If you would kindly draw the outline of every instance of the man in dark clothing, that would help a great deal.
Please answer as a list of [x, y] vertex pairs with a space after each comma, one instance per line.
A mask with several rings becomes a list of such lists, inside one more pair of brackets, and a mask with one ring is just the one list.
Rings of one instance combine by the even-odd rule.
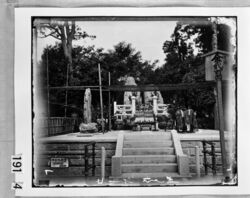
[[189, 108], [185, 110], [184, 115], [184, 119], [187, 132], [193, 132], [194, 124], [194, 113], [193, 108], [192, 110], [190, 106], [187, 107]]
[[183, 132], [184, 126], [184, 113], [182, 109], [182, 108], [179, 107], [176, 112], [175, 114], [176, 120], [176, 126], [177, 132]]

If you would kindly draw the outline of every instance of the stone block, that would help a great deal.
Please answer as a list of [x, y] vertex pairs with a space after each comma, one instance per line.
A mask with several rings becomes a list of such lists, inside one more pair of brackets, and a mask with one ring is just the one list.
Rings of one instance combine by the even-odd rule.
[[121, 157], [113, 156], [112, 159], [111, 173], [113, 177], [117, 177], [121, 175], [121, 163], [122, 159]]
[[199, 146], [201, 148], [202, 147], [202, 143], [199, 141], [181, 141], [182, 148], [192, 148], [196, 146]]
[[185, 155], [179, 155], [177, 158], [178, 167], [178, 171], [181, 176], [189, 175], [189, 157]]

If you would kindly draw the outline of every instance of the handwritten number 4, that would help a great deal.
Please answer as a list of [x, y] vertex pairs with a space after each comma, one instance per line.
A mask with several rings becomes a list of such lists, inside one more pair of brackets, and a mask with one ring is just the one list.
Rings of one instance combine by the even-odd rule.
[[13, 189], [16, 189], [14, 190], [18, 189], [22, 189], [22, 184], [20, 183], [13, 183]]

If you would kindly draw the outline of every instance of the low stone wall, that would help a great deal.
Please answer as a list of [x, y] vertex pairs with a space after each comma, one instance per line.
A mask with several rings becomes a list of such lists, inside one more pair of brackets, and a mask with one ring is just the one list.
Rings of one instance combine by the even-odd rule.
[[[39, 180], [43, 180], [61, 177], [85, 177], [84, 160], [84, 148], [85, 142], [79, 142], [71, 143], [64, 142], [60, 143], [43, 143], [36, 145], [36, 149], [34, 153], [34, 169], [35, 182], [36, 184]], [[105, 175], [106, 177], [111, 176], [111, 164], [112, 158], [115, 154], [116, 146], [116, 142], [96, 142], [96, 148], [95, 150], [96, 154], [95, 161], [96, 167], [95, 172], [95, 176], [99, 177], [101, 174], [101, 147], [104, 147], [106, 150]], [[203, 150], [201, 141], [184, 140], [186, 141], [181, 141], [181, 146], [183, 150], [183, 153], [189, 156], [189, 161], [190, 173], [194, 176], [196, 173], [195, 145], [200, 148], [200, 153], [201, 175], [204, 175], [203, 156], [202, 150]], [[51, 168], [50, 163], [51, 158], [55, 158], [58, 157], [68, 158], [69, 162], [69, 167], [65, 168]], [[221, 165], [220, 143], [216, 141], [215, 149], [216, 147], [216, 162]], [[63, 151], [66, 153], [71, 151], [82, 152], [78, 155], [63, 155]], [[222, 167], [218, 166], [217, 172], [218, 174], [222, 173]], [[207, 160], [210, 164], [212, 160], [211, 156], [207, 156]], [[208, 173], [212, 174], [211, 168], [208, 168]], [[90, 166], [92, 164], [92, 160], [90, 158], [89, 162]], [[46, 176], [45, 170], [50, 170]], [[91, 169], [89, 172], [89, 176], [93, 175], [92, 174]], [[58, 155], [57, 156], [56, 152], [61, 152], [62, 154]], [[89, 152], [91, 153], [91, 148]]]
[[[85, 165], [84, 156], [84, 145], [87, 143], [82, 142], [70, 143], [64, 142], [66, 143], [50, 143], [48, 144], [44, 143], [37, 145], [37, 149], [34, 154], [34, 169], [35, 181], [37, 182], [40, 180], [55, 178], [60, 177], [74, 177], [78, 176], [80, 177], [84, 177], [85, 170], [84, 165]], [[106, 151], [105, 172], [106, 177], [111, 175], [111, 158], [115, 153], [116, 146], [116, 142], [96, 142], [95, 153], [96, 153], [95, 160], [96, 169], [95, 170], [95, 176], [101, 176], [101, 148], [104, 147]], [[57, 158], [55, 157], [62, 158], [67, 158], [69, 161], [69, 167], [61, 168], [51, 168], [50, 163], [51, 158]], [[73, 152], [71, 151], [80, 152], [80, 154], [68, 155], [62, 153]], [[46, 176], [45, 170], [51, 170]], [[89, 160], [89, 166], [92, 162], [91, 156]], [[89, 176], [93, 176], [91, 170], [89, 172]], [[57, 156], [56, 152], [60, 152], [61, 154]], [[90, 148], [89, 153], [92, 153], [91, 149], [91, 145]]]
[[[203, 164], [204, 162], [204, 158], [202, 142], [200, 141], [193, 141], [190, 140], [186, 141], [181, 141], [181, 143], [183, 150], [184, 154], [188, 155], [189, 157], [189, 163], [191, 176], [196, 174], [196, 162], [195, 151], [195, 147], [197, 146], [199, 147], [199, 151], [201, 170], [201, 175], [204, 175], [205, 173], [205, 169]], [[219, 142], [215, 142], [216, 161], [216, 164], [222, 164], [221, 159], [220, 147], [220, 143]], [[217, 166], [217, 174], [221, 174], [222, 172], [222, 166], [220, 165], [221, 166]], [[207, 162], [210, 164], [212, 164], [212, 157], [209, 155], [207, 155]], [[208, 170], [208, 174], [212, 174], [212, 171], [209, 167]], [[206, 149], [209, 150], [211, 149]]]

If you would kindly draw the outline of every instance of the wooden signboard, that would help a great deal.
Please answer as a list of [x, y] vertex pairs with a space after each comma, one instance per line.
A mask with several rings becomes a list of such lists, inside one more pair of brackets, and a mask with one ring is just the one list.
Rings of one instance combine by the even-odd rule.
[[51, 158], [51, 167], [54, 168], [62, 168], [69, 167], [69, 160], [66, 158]]
[[223, 55], [225, 59], [224, 60], [224, 66], [222, 72], [222, 80], [232, 80], [233, 74], [233, 63], [234, 65], [233, 58], [233, 54], [223, 51], [219, 50], [218, 51], [214, 51], [206, 54], [204, 55], [205, 59], [205, 77], [206, 81], [214, 81], [215, 79], [215, 74], [213, 64], [214, 64], [212, 60], [214, 57], [216, 52], [218, 52], [222, 55]]

